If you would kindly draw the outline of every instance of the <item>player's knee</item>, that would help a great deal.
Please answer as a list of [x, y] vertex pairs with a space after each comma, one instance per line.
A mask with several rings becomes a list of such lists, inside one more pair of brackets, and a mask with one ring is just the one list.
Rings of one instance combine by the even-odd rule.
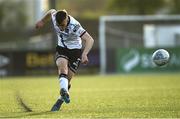
[[63, 73], [64, 74], [68, 74], [68, 68], [64, 67], [58, 67], [59, 74]]
[[64, 69], [60, 69], [59, 72], [59, 74], [63, 73], [64, 74], [68, 74], [68, 71]]

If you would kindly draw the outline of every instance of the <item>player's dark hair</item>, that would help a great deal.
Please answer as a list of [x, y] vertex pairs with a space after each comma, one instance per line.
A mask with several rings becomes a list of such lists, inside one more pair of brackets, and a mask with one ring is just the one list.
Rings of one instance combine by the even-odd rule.
[[58, 11], [56, 14], [56, 18], [55, 16], [57, 24], [61, 24], [64, 20], [65, 18], [66, 20], [67, 14], [65, 11]]

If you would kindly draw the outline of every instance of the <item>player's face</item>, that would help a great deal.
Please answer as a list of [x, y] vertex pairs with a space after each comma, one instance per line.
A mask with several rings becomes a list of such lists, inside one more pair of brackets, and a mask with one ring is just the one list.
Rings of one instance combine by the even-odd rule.
[[68, 22], [68, 18], [67, 16], [65, 20], [64, 18], [64, 21], [60, 24], [59, 25], [60, 28], [63, 32], [67, 26]]

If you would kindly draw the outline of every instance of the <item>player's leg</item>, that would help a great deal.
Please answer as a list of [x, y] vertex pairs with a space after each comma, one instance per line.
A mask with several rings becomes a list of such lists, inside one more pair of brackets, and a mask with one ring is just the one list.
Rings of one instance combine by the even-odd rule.
[[60, 91], [60, 95], [58, 99], [51, 109], [51, 111], [58, 111], [63, 103], [64, 101], [68, 102], [70, 101], [69, 97], [68, 86], [68, 76], [67, 78], [68, 70], [68, 66], [67, 68], [68, 61], [67, 59], [60, 57], [56, 60], [56, 64], [58, 68], [59, 79], [59, 83], [61, 88]]
[[[71, 86], [71, 80], [74, 75], [74, 71], [73, 73], [69, 68], [68, 72], [68, 76], [67, 74], [68, 80], [68, 92], [70, 90]], [[61, 96], [60, 95], [59, 99], [63, 100]]]
[[58, 68], [59, 78], [61, 90], [60, 88], [60, 94], [63, 99], [66, 103], [69, 103], [70, 101], [68, 89], [68, 60], [64, 58], [58, 58], [56, 61], [56, 63]]
[[[58, 71], [59, 75], [63, 72], [65, 74], [67, 73], [68, 85], [68, 90], [69, 90], [71, 86], [71, 82], [70, 84], [72, 78], [77, 70], [80, 64], [80, 60], [81, 52], [80, 50], [74, 50], [76, 51], [72, 50], [74, 51], [70, 51], [68, 54], [72, 55], [68, 57], [71, 57], [71, 59], [68, 59], [69, 58], [65, 56], [67, 55], [64, 56], [63, 54], [63, 58], [67, 59], [69, 62], [67, 63], [69, 63], [68, 66], [68, 73], [65, 71], [67, 71], [66, 69], [64, 72], [63, 68], [61, 71], [61, 65], [60, 68], [58, 68]], [[57, 107], [56, 104], [52, 107], [54, 107], [56, 108], [52, 108], [51, 112], [52, 111], [58, 111], [63, 103], [64, 101], [63, 96], [60, 96], [56, 103], [57, 103]], [[58, 62], [59, 63], [62, 64], [59, 62], [58, 61], [57, 59], [56, 63], [58, 67]], [[59, 57], [59, 53], [56, 57]], [[59, 50], [62, 51], [64, 50]], [[61, 79], [61, 76], [60, 77]]]
[[[69, 95], [68, 89], [69, 90], [71, 86], [70, 82], [72, 78], [77, 70], [79, 66], [81, 61], [80, 56], [81, 58], [81, 53], [82, 53], [80, 49], [73, 49], [71, 50], [67, 49], [69, 50], [64, 50], [64, 54], [59, 56], [61, 57], [56, 60], [56, 64], [58, 68], [59, 77], [60, 81], [61, 93], [60, 93], [65, 102], [68, 103], [70, 102]], [[66, 97], [67, 96], [69, 97]]]

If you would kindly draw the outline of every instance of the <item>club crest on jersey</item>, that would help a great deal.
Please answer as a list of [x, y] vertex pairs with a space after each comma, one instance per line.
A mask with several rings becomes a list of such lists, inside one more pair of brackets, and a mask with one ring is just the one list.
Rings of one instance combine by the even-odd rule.
[[73, 30], [73, 32], [76, 32], [80, 27], [80, 25], [79, 24], [75, 26]]

